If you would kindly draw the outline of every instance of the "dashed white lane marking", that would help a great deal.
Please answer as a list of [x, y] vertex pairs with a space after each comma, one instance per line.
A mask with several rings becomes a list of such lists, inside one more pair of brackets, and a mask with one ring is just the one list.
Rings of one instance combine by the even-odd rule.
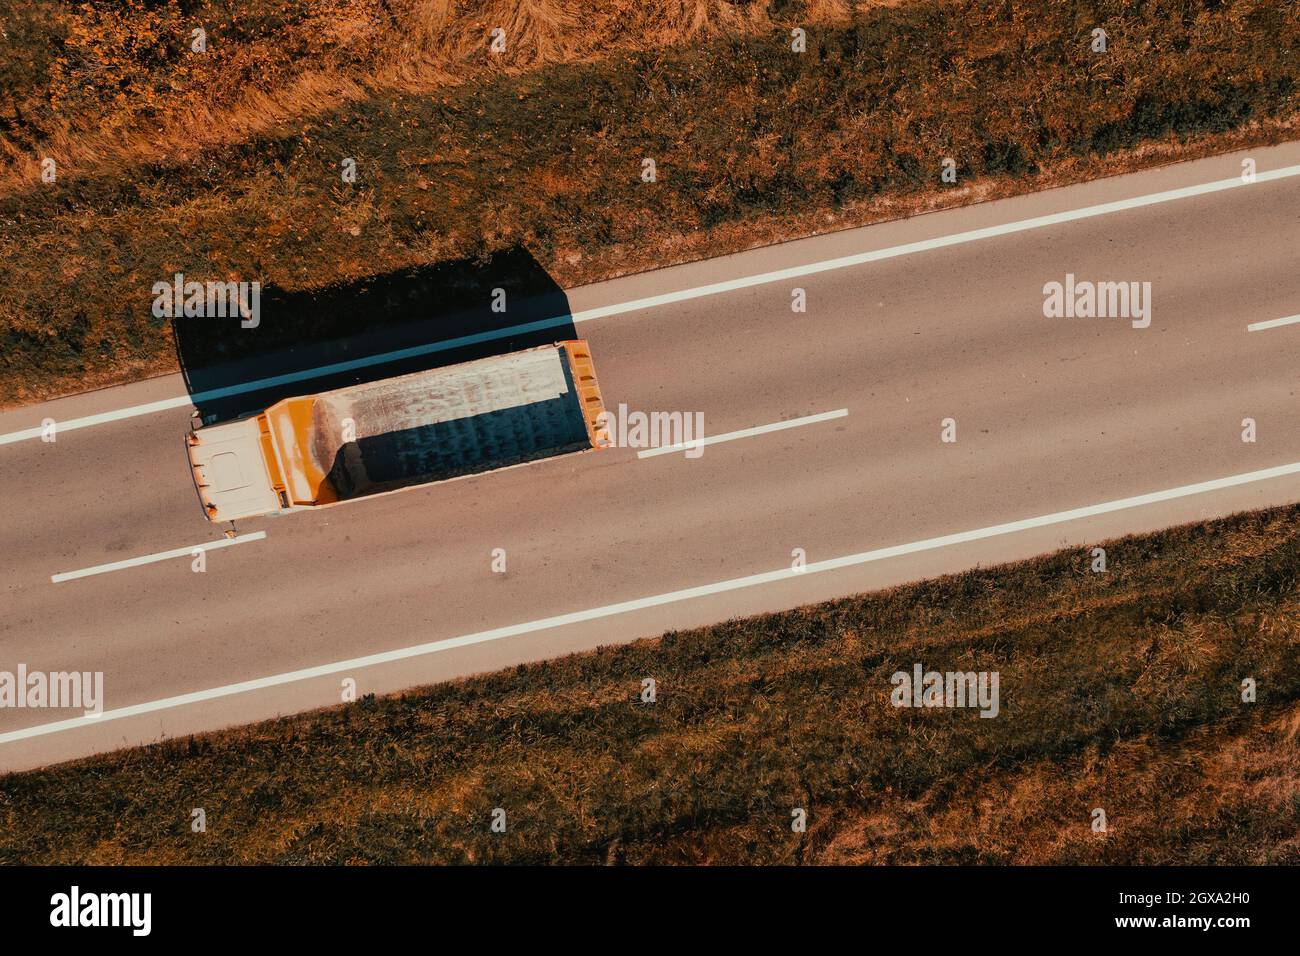
[[638, 458], [642, 459], [665, 454], [683, 452], [710, 445], [773, 432], [815, 423], [841, 418], [848, 415], [848, 409], [837, 410], [711, 436], [689, 442], [657, 447], [638, 452]]
[[192, 556], [196, 551], [209, 551], [266, 538], [266, 531], [259, 531], [228, 538], [224, 538], [191, 546], [95, 566], [74, 571], [57, 573], [51, 576], [52, 583], [57, 583], [130, 568], [180, 557]]
[[1300, 315], [1294, 315], [1292, 316], [1260, 322], [1251, 324], [1247, 326], [1247, 331], [1252, 332], [1261, 331], [1287, 325], [1300, 323]]

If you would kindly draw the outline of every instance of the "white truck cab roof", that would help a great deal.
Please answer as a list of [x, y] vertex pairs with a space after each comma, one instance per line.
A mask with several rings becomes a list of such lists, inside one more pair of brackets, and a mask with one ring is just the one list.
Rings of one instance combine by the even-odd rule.
[[254, 417], [204, 428], [187, 435], [187, 445], [194, 482], [204, 509], [211, 521], [228, 521], [278, 511], [282, 505], [272, 482], [261, 447], [258, 418]]

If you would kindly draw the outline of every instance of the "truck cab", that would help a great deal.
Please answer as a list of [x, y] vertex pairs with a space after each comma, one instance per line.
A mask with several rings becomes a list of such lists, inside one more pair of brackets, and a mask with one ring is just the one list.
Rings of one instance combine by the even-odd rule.
[[210, 521], [228, 521], [277, 511], [288, 505], [271, 473], [271, 463], [276, 460], [264, 451], [265, 438], [260, 427], [265, 414], [211, 426], [190, 433], [186, 439], [193, 480], [204, 512]]

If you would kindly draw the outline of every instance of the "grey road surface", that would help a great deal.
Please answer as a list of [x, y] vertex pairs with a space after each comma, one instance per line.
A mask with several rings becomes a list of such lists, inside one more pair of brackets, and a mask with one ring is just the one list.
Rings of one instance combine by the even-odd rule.
[[[69, 710], [0, 709], [0, 769], [22, 769], [116, 747], [338, 703], [346, 677], [363, 693], [381, 693], [756, 612], [766, 611], [1244, 509], [1300, 500], [1300, 475], [1292, 473], [987, 537], [822, 570], [818, 562], [1300, 462], [1300, 323], [1248, 333], [1247, 325], [1300, 314], [1300, 178], [1286, 178], [584, 321], [608, 407], [702, 413], [710, 436], [846, 408], [847, 416], [710, 445], [698, 459], [619, 448], [571, 456], [329, 509], [239, 523], [267, 537], [209, 552], [201, 574], [188, 556], [55, 584], [50, 575], [214, 541], [222, 532], [201, 517], [181, 444], [189, 409], [173, 409], [0, 447], [0, 671], [103, 671], [107, 714], [91, 719]], [[1300, 164], [1297, 143], [823, 236], [569, 291], [574, 311], [1237, 176], [1246, 154], [1264, 171]], [[1043, 286], [1070, 273], [1081, 280], [1151, 282], [1152, 324], [1141, 330], [1124, 318], [1045, 318]], [[185, 394], [177, 375], [0, 414], [0, 434]], [[772, 579], [719, 589], [707, 586], [767, 572]], [[420, 652], [368, 662], [356, 659], [434, 643]], [[812, 573], [787, 573], [801, 548]], [[956, 420], [956, 443], [941, 441], [942, 421]], [[493, 573], [492, 551], [505, 549], [507, 573]], [[805, 289], [807, 312], [792, 311], [793, 289]], [[1258, 440], [1242, 442], [1245, 418], [1254, 419]]]

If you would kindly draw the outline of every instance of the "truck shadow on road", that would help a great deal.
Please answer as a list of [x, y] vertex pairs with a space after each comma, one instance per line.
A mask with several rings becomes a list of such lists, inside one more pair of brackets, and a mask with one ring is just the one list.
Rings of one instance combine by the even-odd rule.
[[269, 286], [262, 289], [255, 327], [243, 328], [239, 317], [177, 317], [172, 320], [174, 339], [186, 386], [205, 425], [262, 411], [282, 398], [315, 393], [490, 356], [577, 337], [566, 294], [525, 248], [515, 247], [482, 260], [460, 260], [422, 266], [312, 290], [291, 292]]

